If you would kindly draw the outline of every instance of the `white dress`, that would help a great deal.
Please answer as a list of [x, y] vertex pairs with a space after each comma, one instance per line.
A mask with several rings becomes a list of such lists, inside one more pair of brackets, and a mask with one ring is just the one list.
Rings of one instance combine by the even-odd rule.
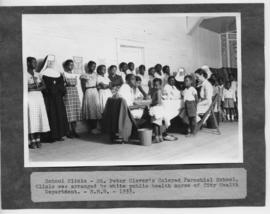
[[136, 75], [140, 77], [142, 81], [141, 80], [141, 85], [143, 89], [145, 92], [146, 93], [148, 94], [149, 90], [148, 84], [149, 80], [149, 79], [148, 75], [144, 75], [144, 76], [140, 74]]
[[99, 108], [100, 104], [99, 103], [99, 94], [96, 86], [97, 84], [97, 75], [96, 73], [88, 74], [90, 73], [85, 73], [80, 76], [81, 81], [83, 79], [85, 82], [86, 92], [85, 90], [83, 98], [82, 111], [83, 119], [87, 120], [92, 119], [101, 119], [101, 116]]
[[[43, 96], [41, 92], [42, 91], [29, 91], [28, 94], [28, 128], [29, 128], [28, 132], [31, 133], [39, 133], [46, 132], [50, 131], [49, 123]], [[41, 82], [41, 78], [39, 74], [38, 73], [34, 71], [34, 76], [33, 76], [27, 72], [28, 85], [29, 84], [34, 84], [34, 83], [38, 84]]]
[[[165, 112], [164, 106], [163, 103], [159, 103], [161, 104], [156, 104], [150, 107], [149, 112], [149, 114], [152, 118], [152, 123], [156, 124], [157, 125], [161, 126], [163, 121], [166, 123]], [[161, 97], [161, 92], [162, 91], [158, 92], [157, 91], [153, 93], [152, 102], [152, 103], [156, 103], [157, 100], [160, 95]], [[166, 127], [168, 126], [165, 123]]]
[[[99, 110], [101, 114], [102, 114], [105, 108], [106, 103], [108, 99], [108, 98], [112, 97], [112, 93], [110, 89], [108, 88], [106, 89], [99, 89]], [[110, 79], [108, 77], [99, 75], [97, 77], [97, 84], [103, 83], [104, 84], [108, 85], [110, 83]]]
[[198, 103], [197, 106], [197, 113], [200, 114], [204, 114], [209, 108], [212, 102], [213, 92], [213, 87], [208, 80], [205, 80], [202, 84], [202, 86], [200, 92], [200, 96], [203, 100]]
[[164, 87], [163, 92], [163, 96], [164, 98], [169, 100], [180, 99], [180, 91], [174, 86], [172, 86], [168, 84], [167, 83]]

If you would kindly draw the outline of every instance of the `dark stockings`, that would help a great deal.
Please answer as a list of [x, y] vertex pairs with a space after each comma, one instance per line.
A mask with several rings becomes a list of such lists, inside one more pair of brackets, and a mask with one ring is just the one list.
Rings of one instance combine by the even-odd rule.
[[76, 125], [77, 127], [76, 121], [73, 121], [69, 123], [69, 129], [70, 135], [74, 136], [75, 137], [79, 137], [79, 136], [76, 131]]

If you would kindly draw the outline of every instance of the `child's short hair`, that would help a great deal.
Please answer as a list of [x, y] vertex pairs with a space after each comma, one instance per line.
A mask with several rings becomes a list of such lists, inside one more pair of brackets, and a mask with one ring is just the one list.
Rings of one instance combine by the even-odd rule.
[[165, 71], [165, 70], [170, 68], [168, 67], [170, 66], [167, 65], [163, 66], [162, 70]]
[[193, 81], [193, 77], [191, 75], [187, 75], [183, 78], [185, 79], [189, 79], [192, 83]]
[[73, 63], [73, 60], [72, 59], [68, 59], [64, 62], [63, 66], [66, 67], [69, 63]]
[[128, 82], [129, 82], [133, 76], [136, 76], [133, 74], [127, 74], [125, 79], [127, 83]]
[[216, 80], [211, 78], [210, 77], [209, 82], [212, 83], [210, 84], [214, 86], [216, 84]]
[[119, 65], [119, 69], [123, 69], [121, 68], [126, 64], [128, 63], [125, 62], [121, 62]]
[[168, 77], [168, 81], [170, 81], [172, 79], [176, 80], [174, 79], [176, 78], [172, 75]]
[[36, 58], [32, 57], [27, 57], [27, 63], [29, 63], [34, 60], [36, 60]]
[[141, 81], [142, 81], [141, 77], [140, 76], [136, 76], [136, 82]]
[[100, 74], [100, 73], [102, 69], [102, 68], [106, 68], [106, 66], [104, 65], [99, 65], [97, 68], [97, 73]]
[[121, 70], [124, 66], [125, 64], [127, 67], [127, 63], [125, 62], [121, 62], [119, 65], [119, 70]]
[[89, 68], [90, 66], [95, 64], [96, 66], [96, 62], [92, 61], [89, 61], [87, 65]]
[[159, 82], [160, 85], [162, 85], [162, 80], [159, 78], [155, 78], [153, 81], [154, 85], [156, 82]]
[[231, 81], [227, 81], [226, 80], [225, 85], [230, 85], [231, 87]]
[[133, 62], [129, 62], [128, 65], [129, 68], [132, 64], [133, 65], [135, 64]]
[[145, 64], [144, 66], [143, 64], [139, 66], [139, 70], [145, 70], [146, 69]]
[[112, 70], [113, 68], [117, 69], [117, 66], [115, 65], [111, 65], [109, 68], [109, 70]]
[[220, 84], [224, 83], [224, 79], [222, 78], [218, 78], [218, 83]]
[[196, 70], [195, 73], [196, 75], [196, 73], [200, 75], [203, 75], [205, 79], [206, 78], [207, 80], [208, 76], [208, 75], [206, 71], [200, 68]]
[[124, 62], [121, 62], [118, 67], [121, 71], [121, 69], [122, 67]]
[[154, 68], [157, 69], [158, 67], [162, 69], [162, 65], [160, 64], [156, 64]]
[[155, 70], [155, 68], [154, 67], [150, 67], [148, 70], [148, 74], [151, 70]]

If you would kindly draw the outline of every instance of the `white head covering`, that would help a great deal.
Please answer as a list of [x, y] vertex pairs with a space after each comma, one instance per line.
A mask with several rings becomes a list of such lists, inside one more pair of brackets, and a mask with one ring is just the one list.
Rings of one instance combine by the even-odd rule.
[[206, 78], [209, 79], [211, 77], [212, 73], [209, 67], [210, 66], [204, 65], [200, 68], [202, 69], [206, 72], [208, 77]]
[[41, 76], [46, 76], [56, 78], [60, 77], [61, 73], [57, 70], [55, 68], [56, 63], [54, 59], [54, 61], [50, 60], [48, 56], [46, 56], [44, 64], [40, 72]]
[[179, 68], [179, 69], [176, 74], [175, 79], [175, 80], [179, 82], [183, 82], [184, 81], [185, 73], [185, 69], [183, 68]]

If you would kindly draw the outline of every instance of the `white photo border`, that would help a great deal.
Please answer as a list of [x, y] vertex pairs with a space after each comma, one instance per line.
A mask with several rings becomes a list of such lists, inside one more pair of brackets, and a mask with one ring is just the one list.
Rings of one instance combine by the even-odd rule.
[[187, 164], [210, 164], [239, 163], [243, 163], [244, 159], [243, 148], [243, 125], [242, 102], [242, 79], [241, 38], [241, 13], [230, 12], [230, 13], [217, 12], [209, 13], [202, 13], [198, 12], [199, 13], [135, 13], [129, 14], [131, 13], [99, 14], [22, 14], [22, 43], [24, 43], [23, 35], [24, 21], [24, 16], [43, 15], [91, 15], [96, 16], [101, 15], [116, 16], [114, 15], [127, 16], [153, 16], [166, 17], [201, 16], [216, 17], [231, 16], [235, 16], [236, 20], [237, 42], [237, 59], [238, 81], [238, 113], [239, 117], [238, 122], [238, 144], [239, 148], [238, 161], [230, 162], [226, 161], [212, 162], [197, 162], [199, 160], [186, 162], [182, 161], [164, 161], [160, 162], [156, 161], [143, 161], [145, 160], [137, 161], [67, 161], [63, 162], [59, 161], [51, 162], [48, 161], [44, 162], [38, 161], [34, 162], [29, 160], [28, 135], [28, 124], [27, 101], [28, 94], [27, 83], [27, 78], [26, 65], [25, 60], [27, 56], [25, 56], [23, 49], [24, 44], [22, 44], [22, 48], [23, 80], [23, 109], [24, 131], [24, 167], [71, 167], [94, 166], [113, 166], [152, 165], [171, 165], [180, 164], [178, 165]]

